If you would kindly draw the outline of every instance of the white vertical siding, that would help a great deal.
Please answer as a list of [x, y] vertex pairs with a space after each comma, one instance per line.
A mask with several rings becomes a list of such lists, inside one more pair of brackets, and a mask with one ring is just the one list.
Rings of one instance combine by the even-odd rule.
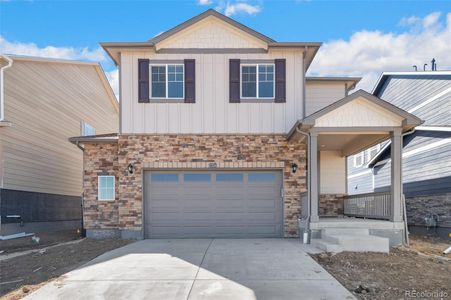
[[346, 193], [346, 158], [341, 156], [340, 151], [320, 151], [320, 193], [327, 194], [342, 194]]
[[[215, 133], [219, 134], [240, 133], [286, 133], [290, 130], [297, 120], [302, 119], [303, 85], [303, 63], [302, 52], [275, 50], [268, 53], [254, 54], [241, 53], [237, 54], [157, 54], [149, 52], [124, 52], [121, 56], [122, 85], [121, 90], [122, 112], [122, 133], [152, 133], [156, 134], [177, 133], [193, 133], [200, 134]], [[191, 58], [196, 59], [196, 104], [174, 103], [138, 103], [138, 75], [137, 66], [139, 58], [148, 58], [154, 60], [181, 60]], [[286, 87], [287, 103], [229, 103], [229, 61], [232, 57], [244, 60], [264, 60], [280, 58], [285, 58], [287, 76]]]
[[338, 82], [328, 81], [324, 82], [312, 81], [307, 81], [306, 86], [306, 114], [307, 116], [329, 105], [338, 100], [342, 99], [345, 95], [345, 82]]

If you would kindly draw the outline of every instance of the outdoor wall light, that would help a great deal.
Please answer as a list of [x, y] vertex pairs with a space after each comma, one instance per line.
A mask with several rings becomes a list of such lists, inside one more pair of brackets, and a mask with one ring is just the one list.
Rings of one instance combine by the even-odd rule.
[[134, 168], [133, 164], [130, 163], [127, 168], [127, 169], [129, 173], [129, 174], [133, 174], [134, 170]]
[[296, 173], [297, 169], [298, 169], [298, 165], [296, 163], [292, 163], [291, 165], [292, 171], [292, 173]]

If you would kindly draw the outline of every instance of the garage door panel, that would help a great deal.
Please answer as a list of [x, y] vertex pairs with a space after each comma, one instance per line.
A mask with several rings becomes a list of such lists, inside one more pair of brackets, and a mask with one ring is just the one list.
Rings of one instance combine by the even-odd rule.
[[258, 226], [259, 225], [250, 227], [250, 234], [259, 234], [263, 235], [270, 234], [277, 234], [278, 230], [279, 232], [278, 226], [272, 226], [264, 225]]
[[145, 231], [146, 237], [155, 238], [161, 238], [244, 237], [278, 237], [282, 235], [283, 213], [283, 202], [280, 196], [282, 177], [281, 172], [202, 172], [189, 171], [177, 173], [168, 172], [169, 176], [160, 171], [156, 177], [152, 172], [146, 172], [144, 177], [145, 183]]

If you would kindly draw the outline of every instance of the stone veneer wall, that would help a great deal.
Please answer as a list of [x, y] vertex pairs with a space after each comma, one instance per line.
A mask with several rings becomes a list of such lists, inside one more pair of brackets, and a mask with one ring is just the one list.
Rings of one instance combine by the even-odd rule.
[[[129, 232], [142, 232], [143, 224], [142, 197], [143, 199], [142, 174], [143, 170], [162, 169], [267, 169], [279, 169], [283, 170], [284, 204], [284, 236], [289, 237], [294, 237], [298, 235], [298, 220], [301, 210], [300, 193], [306, 191], [306, 144], [295, 141], [288, 141], [284, 135], [124, 135], [119, 137], [118, 145], [94, 144], [85, 145], [85, 171], [84, 175], [85, 197], [85, 225], [87, 229], [117, 229]], [[107, 203], [100, 203], [96, 201], [97, 195], [97, 176], [103, 174], [116, 174], [116, 201]], [[129, 174], [126, 169], [131, 162], [135, 168], [134, 174]], [[293, 174], [291, 168], [291, 163], [295, 163], [299, 166], [297, 172]], [[216, 167], [210, 168], [212, 163], [216, 163]]]
[[320, 195], [319, 206], [319, 216], [327, 216], [329, 217], [342, 216], [344, 212], [344, 200], [345, 194], [322, 194]]
[[[118, 148], [117, 144], [103, 144], [89, 144], [85, 145], [84, 156], [84, 172], [83, 185], [84, 189], [83, 196], [83, 219], [85, 229], [117, 229], [119, 224], [119, 210], [118, 201], [119, 197], [118, 176], [119, 172], [118, 157]], [[98, 183], [97, 176], [101, 175], [114, 175], [116, 178], [116, 201], [98, 201]]]
[[438, 227], [451, 227], [451, 193], [446, 193], [448, 194], [443, 194], [426, 196], [410, 197], [406, 198], [406, 205], [407, 217], [409, 225], [425, 226], [425, 222], [424, 218], [432, 214], [436, 214], [438, 217]]

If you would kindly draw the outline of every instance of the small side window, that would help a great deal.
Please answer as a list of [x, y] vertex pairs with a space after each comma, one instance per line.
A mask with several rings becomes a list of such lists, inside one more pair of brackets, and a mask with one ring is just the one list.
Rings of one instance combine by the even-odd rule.
[[87, 123], [83, 121], [81, 123], [81, 135], [84, 136], [88, 136], [95, 135], [96, 133], [96, 131], [94, 127], [88, 123]]
[[359, 153], [355, 155], [354, 154], [353, 161], [353, 166], [356, 167], [361, 167], [363, 165], [364, 161], [364, 152], [361, 152]]
[[115, 199], [115, 177], [113, 176], [98, 176], [98, 200], [103, 201], [114, 201]]

